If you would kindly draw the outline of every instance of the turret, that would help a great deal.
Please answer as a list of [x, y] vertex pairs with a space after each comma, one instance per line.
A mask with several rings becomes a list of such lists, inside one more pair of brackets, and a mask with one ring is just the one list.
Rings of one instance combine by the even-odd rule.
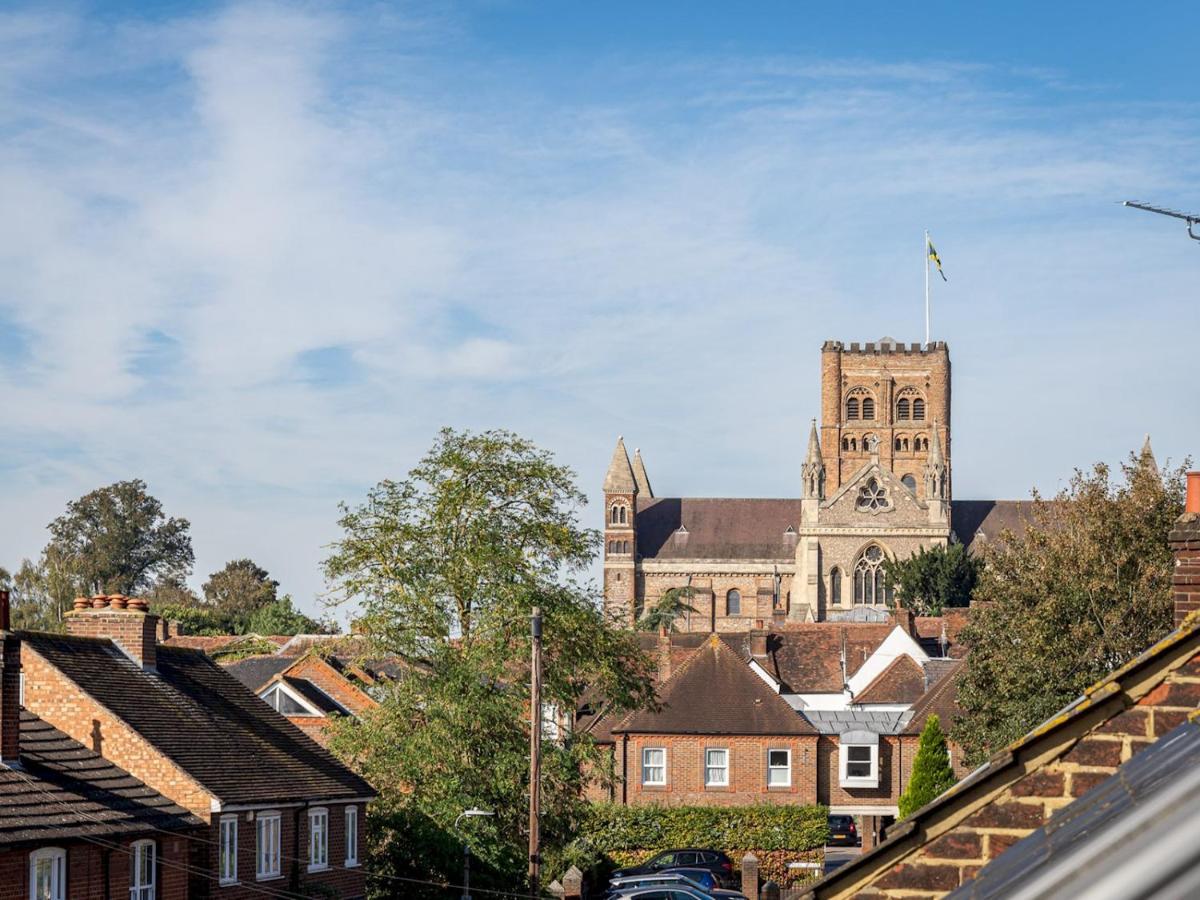
[[[621, 627], [632, 627], [634, 620], [636, 537], [635, 523], [637, 498], [640, 493], [638, 479], [629, 458], [623, 439], [619, 437], [603, 484], [605, 525], [604, 532], [604, 586], [605, 608]], [[641, 477], [649, 495], [649, 484], [644, 467], [640, 465]]]
[[931, 522], [947, 521], [949, 506], [949, 471], [943, 455], [938, 423], [934, 420], [931, 432], [931, 444], [924, 471], [925, 485], [925, 497], [930, 509]]
[[635, 448], [635, 451], [632, 468], [633, 473], [638, 496], [644, 499], [653, 498], [654, 496], [642, 458], [640, 450]]
[[821, 501], [825, 499], [825, 488], [826, 472], [820, 445], [816, 422], [814, 418], [811, 427], [807, 454], [802, 469], [803, 499]]

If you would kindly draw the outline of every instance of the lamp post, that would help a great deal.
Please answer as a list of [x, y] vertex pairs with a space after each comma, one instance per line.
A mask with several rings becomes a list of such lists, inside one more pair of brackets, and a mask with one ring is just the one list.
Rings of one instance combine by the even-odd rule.
[[[461, 900], [470, 900], [470, 846], [463, 834], [464, 876], [463, 892]], [[482, 817], [489, 817], [495, 815], [494, 811], [484, 810], [476, 807], [472, 807], [460, 813], [453, 825], [454, 831], [459, 832], [459, 824], [463, 818]]]

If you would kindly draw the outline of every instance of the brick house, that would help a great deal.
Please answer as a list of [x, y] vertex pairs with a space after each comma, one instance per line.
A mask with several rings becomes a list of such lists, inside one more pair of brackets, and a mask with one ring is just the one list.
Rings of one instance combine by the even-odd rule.
[[268, 708], [230, 674], [199, 651], [158, 645], [159, 622], [143, 601], [116, 596], [76, 600], [76, 609], [67, 615], [67, 635], [22, 632], [25, 705], [30, 712], [123, 769], [200, 820], [204, 827], [192, 867], [216, 875], [216, 883], [200, 875], [193, 877], [190, 896], [238, 900], [276, 891], [297, 893], [321, 885], [343, 898], [362, 898], [366, 879], [358, 864], [364, 849], [365, 804], [375, 795], [370, 786], [284, 718]]
[[1188, 509], [1168, 537], [1176, 559], [1173, 584], [1177, 630], [1087, 690], [1083, 696], [1007, 748], [935, 800], [889, 831], [886, 842], [812, 886], [806, 898], [942, 896], [969, 884], [984, 866], [1001, 856], [1011, 846], [1045, 826], [1053, 814], [1067, 808], [1122, 769], [1131, 759], [1195, 716], [1200, 705], [1200, 615], [1193, 614], [1200, 599], [1200, 473], [1188, 473]]
[[[0, 632], [3, 648], [0, 663], [0, 899], [25, 900], [32, 898], [94, 900], [128, 896], [133, 900], [186, 900], [190, 895], [188, 866], [205, 825], [200, 819], [33, 714], [20, 709], [21, 640], [6, 629]], [[7, 595], [0, 597], [0, 607], [7, 613]]]

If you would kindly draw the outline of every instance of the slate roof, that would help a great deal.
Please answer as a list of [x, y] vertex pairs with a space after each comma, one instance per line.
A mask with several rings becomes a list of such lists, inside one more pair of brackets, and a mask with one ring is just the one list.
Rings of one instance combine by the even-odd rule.
[[660, 711], [635, 711], [611, 728], [612, 733], [768, 735], [814, 734], [812, 726], [781, 697], [772, 690], [726, 642], [713, 635], [707, 640], [659, 689]]
[[852, 701], [856, 704], [912, 704], [926, 692], [926, 673], [922, 666], [906, 654], [898, 656], [862, 691]]
[[994, 541], [1007, 529], [1018, 533], [1030, 522], [1035, 503], [1030, 500], [952, 500], [951, 519], [952, 530], [959, 542], [967, 546], [968, 550], [978, 551], [989, 541]]
[[106, 639], [28, 632], [20, 634], [22, 641], [70, 678], [77, 686], [118, 716], [224, 803], [281, 802], [373, 796], [372, 788], [202, 652], [159, 645], [157, 653], [157, 673], [145, 672]]
[[882, 734], [894, 734], [898, 732], [903, 715], [903, 711], [887, 712], [856, 709], [842, 710], [812, 710], [806, 709], [803, 714], [820, 734], [839, 734], [853, 730], [864, 730]]
[[201, 821], [115, 765], [27, 711], [22, 711], [20, 727], [21, 771], [0, 765], [0, 846], [31, 842], [39, 843], [88, 837], [123, 836], [159, 829], [178, 832], [204, 826]]
[[[973, 879], [949, 895], [956, 900], [988, 899], [1014, 896], [1022, 890], [1033, 890], [1036, 896], [1089, 896], [1102, 879], [1111, 890], [1119, 880], [1129, 896], [1195, 896], [1199, 863], [1195, 837], [1200, 826], [1200, 725], [1194, 719], [1183, 723], [1122, 765], [1114, 774], [1063, 809], [1056, 811], [1044, 826], [1012, 845], [1000, 856], [983, 867]], [[1113, 871], [1124, 863], [1131, 864], [1133, 880], [1115, 879]], [[1190, 881], [1190, 889], [1179, 890], [1180, 884], [1171, 877]], [[1185, 845], [1181, 848], [1169, 846], [1172, 838]], [[1158, 861], [1151, 856], [1155, 851], [1167, 858]]]
[[249, 689], [256, 692], [275, 676], [297, 662], [296, 658], [272, 655], [248, 657], [225, 664], [222, 667]]
[[[800, 499], [643, 498], [639, 495], [635, 520], [638, 552], [643, 559], [764, 559], [793, 562], [795, 558], [795, 538], [784, 537], [788, 528], [797, 529], [800, 524]], [[686, 539], [676, 539], [675, 534], [681, 525], [687, 530]]]

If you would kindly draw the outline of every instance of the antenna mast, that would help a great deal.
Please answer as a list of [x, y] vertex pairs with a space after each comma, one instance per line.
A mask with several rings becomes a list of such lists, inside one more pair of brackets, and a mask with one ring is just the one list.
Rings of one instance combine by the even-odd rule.
[[1200, 225], [1200, 214], [1190, 214], [1133, 201], [1123, 201], [1124, 206], [1135, 208], [1185, 221], [1187, 225], [1188, 236], [1193, 240], [1200, 241], [1200, 235], [1193, 230], [1195, 226]]

